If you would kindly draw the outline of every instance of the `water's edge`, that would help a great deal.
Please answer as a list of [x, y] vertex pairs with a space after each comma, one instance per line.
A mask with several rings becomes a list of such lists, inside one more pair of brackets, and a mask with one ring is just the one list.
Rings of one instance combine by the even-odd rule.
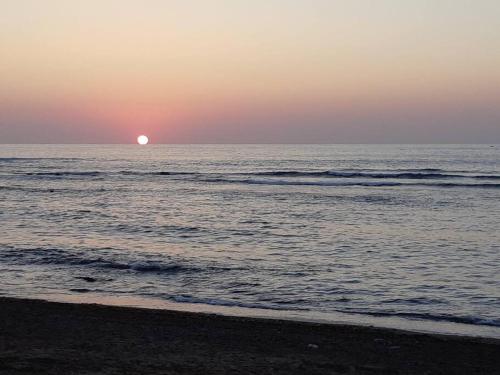
[[175, 302], [157, 299], [132, 296], [116, 296], [87, 293], [83, 295], [69, 294], [47, 294], [24, 297], [1, 295], [6, 298], [42, 300], [49, 302], [80, 304], [94, 304], [106, 306], [112, 306], [195, 313], [210, 314], [247, 318], [271, 319], [334, 325], [342, 325], [368, 327], [372, 327], [384, 329], [394, 329], [407, 332], [453, 336], [500, 339], [500, 327], [481, 326], [450, 322], [437, 322], [414, 319], [409, 319], [394, 317], [377, 317], [360, 314], [348, 314], [339, 312], [327, 313], [307, 311], [275, 310], [229, 306], [212, 305], [199, 303]]

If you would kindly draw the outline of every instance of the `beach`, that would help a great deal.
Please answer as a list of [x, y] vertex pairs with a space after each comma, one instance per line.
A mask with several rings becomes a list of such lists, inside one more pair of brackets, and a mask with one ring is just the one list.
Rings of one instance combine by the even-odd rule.
[[152, 145], [145, 148], [123, 145], [7, 145], [0, 147], [0, 188], [2, 195], [0, 250], [0, 374], [495, 374], [500, 372], [500, 317], [497, 293], [500, 246], [500, 161], [497, 148], [479, 145]]
[[0, 147], [0, 375], [209, 375], [213, 374], [296, 375], [500, 375], [500, 21], [500, 1], [336, 1], [314, 0], [274, 1], [35, 1], [3, 0], [0, 9]]
[[219, 315], [86, 304], [61, 303], [22, 299], [0, 298], [0, 374], [469, 374], [500, 374], [500, 340], [446, 335], [435, 335], [372, 327], [311, 323], [292, 321], [223, 316]]

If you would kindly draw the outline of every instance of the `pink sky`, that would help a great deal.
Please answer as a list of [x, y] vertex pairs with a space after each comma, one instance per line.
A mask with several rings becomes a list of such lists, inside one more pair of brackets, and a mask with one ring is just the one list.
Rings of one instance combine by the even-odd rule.
[[71, 2], [64, 1], [8, 0], [2, 3], [0, 26], [0, 143], [133, 143], [138, 134], [146, 134], [156, 143], [500, 143], [500, 30], [498, 2], [465, 0], [428, 2], [404, 0], [361, 1], [291, 0], [254, 1], [232, 0], [196, 1], [122, 0]]

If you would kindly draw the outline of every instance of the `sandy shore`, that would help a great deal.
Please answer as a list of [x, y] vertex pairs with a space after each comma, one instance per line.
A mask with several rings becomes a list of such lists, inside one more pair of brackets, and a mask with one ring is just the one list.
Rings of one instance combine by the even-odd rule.
[[500, 340], [420, 334], [387, 329], [341, 325], [331, 325], [273, 320], [229, 317], [215, 315], [95, 305], [72, 304], [0, 298], [0, 374], [390, 374], [500, 374]]

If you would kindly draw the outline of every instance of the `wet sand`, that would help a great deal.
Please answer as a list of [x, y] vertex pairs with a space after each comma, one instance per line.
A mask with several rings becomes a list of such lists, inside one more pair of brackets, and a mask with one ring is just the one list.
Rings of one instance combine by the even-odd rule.
[[95, 305], [61, 303], [4, 298], [0, 298], [0, 374], [268, 374], [500, 374], [500, 340], [454, 336], [434, 335], [371, 327], [309, 323], [278, 320], [246, 318], [193, 313]]

